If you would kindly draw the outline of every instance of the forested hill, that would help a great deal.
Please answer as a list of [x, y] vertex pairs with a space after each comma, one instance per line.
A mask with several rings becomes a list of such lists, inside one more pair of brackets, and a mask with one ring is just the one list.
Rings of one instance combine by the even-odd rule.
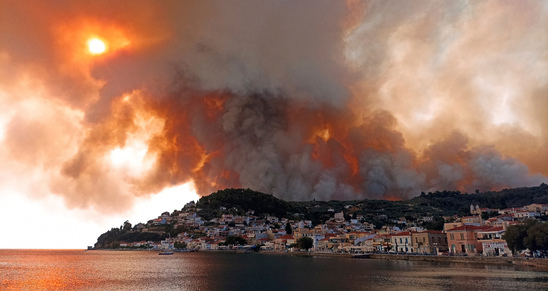
[[220, 190], [209, 195], [200, 198], [196, 204], [196, 207], [200, 209], [199, 214], [206, 219], [220, 216], [223, 207], [230, 211], [232, 209], [246, 212], [250, 210], [254, 210], [254, 215], [263, 216], [267, 214], [278, 217], [282, 217], [291, 212], [293, 207], [290, 203], [277, 198], [272, 195], [259, 192], [248, 189], [237, 189], [227, 188], [229, 189]]
[[221, 207], [245, 212], [252, 209], [258, 217], [267, 214], [279, 217], [290, 216], [295, 213], [300, 213], [309, 218], [315, 212], [324, 213], [331, 209], [337, 212], [341, 211], [367, 215], [373, 212], [375, 215], [386, 214], [389, 218], [398, 215], [402, 216], [407, 215], [417, 216], [422, 215], [453, 215], [457, 214], [466, 215], [469, 211], [471, 204], [494, 209], [501, 209], [515, 207], [519, 207], [533, 203], [548, 204], [548, 185], [544, 183], [536, 187], [526, 187], [486, 192], [478, 192], [470, 194], [457, 191], [441, 191], [425, 193], [411, 199], [402, 201], [370, 200], [338, 201], [315, 201], [299, 202], [291, 201], [287, 202], [271, 195], [258, 192], [248, 189], [224, 189], [203, 197], [197, 202], [197, 207], [201, 209], [199, 214], [207, 218], [219, 216]]
[[419, 222], [424, 220], [422, 225], [429, 229], [434, 229], [440, 225], [426, 225], [426, 217], [430, 217], [429, 221], [443, 222], [442, 216], [455, 215], [465, 216], [470, 214], [470, 204], [477, 205], [483, 208], [500, 209], [525, 206], [533, 203], [548, 204], [548, 185], [544, 183], [536, 187], [526, 187], [489, 192], [468, 194], [455, 191], [440, 191], [432, 193], [423, 193], [419, 196], [408, 200], [400, 201], [372, 200], [332, 201], [306, 201], [302, 202], [290, 201], [285, 201], [268, 194], [258, 192], [248, 189], [224, 189], [200, 198], [197, 203], [169, 213], [170, 219], [166, 223], [158, 224], [151, 220], [144, 224], [140, 223], [142, 228], [134, 227], [127, 221], [119, 228], [113, 228], [100, 236], [97, 241], [96, 248], [107, 248], [112, 247], [119, 241], [131, 242], [140, 241], [158, 241], [171, 235], [173, 237], [182, 232], [190, 233], [195, 237], [203, 236], [202, 229], [192, 229], [175, 225], [181, 212], [195, 212], [204, 221], [206, 226], [212, 224], [212, 218], [219, 218], [224, 214], [231, 214], [241, 216], [251, 215], [262, 218], [269, 215], [281, 218], [287, 218], [294, 221], [310, 220], [313, 225], [322, 224], [333, 218], [335, 213], [343, 212], [346, 219], [362, 217], [363, 221], [372, 223], [378, 228], [384, 225], [397, 223], [403, 218], [409, 222]]
[[478, 192], [471, 194], [463, 194], [457, 191], [440, 191], [427, 194], [423, 192], [420, 196], [407, 200], [411, 203], [417, 205], [429, 206], [441, 209], [447, 212], [458, 212], [467, 211], [471, 204], [478, 205], [482, 208], [487, 207], [487, 208], [500, 209], [525, 206], [533, 203], [548, 204], [548, 185], [543, 182], [540, 186], [534, 187], [526, 187], [500, 190], [502, 191]]

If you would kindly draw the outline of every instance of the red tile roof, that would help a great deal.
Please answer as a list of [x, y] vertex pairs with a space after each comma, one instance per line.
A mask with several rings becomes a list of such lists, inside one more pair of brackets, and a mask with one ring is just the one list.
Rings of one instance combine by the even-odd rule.
[[443, 234], [443, 232], [441, 231], [429, 230], [425, 230], [427, 231], [417, 232], [420, 233], [426, 233], [439, 234]]
[[488, 229], [492, 227], [488, 226], [480, 226], [468, 225], [465, 225], [461, 226], [447, 230], [446, 231], [446, 232], [461, 231], [478, 231]]
[[287, 240], [289, 239], [293, 239], [295, 238], [291, 235], [285, 234], [287, 235], [284, 235], [280, 237], [279, 238], [279, 239], [283, 239]]

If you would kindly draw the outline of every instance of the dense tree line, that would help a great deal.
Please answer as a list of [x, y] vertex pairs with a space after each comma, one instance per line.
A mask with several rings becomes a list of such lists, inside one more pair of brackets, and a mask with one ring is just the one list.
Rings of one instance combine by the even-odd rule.
[[527, 219], [522, 224], [509, 226], [503, 236], [507, 243], [509, 248], [515, 252], [527, 249], [531, 251], [540, 251], [544, 252], [548, 251], [548, 223], [541, 223], [531, 219]]

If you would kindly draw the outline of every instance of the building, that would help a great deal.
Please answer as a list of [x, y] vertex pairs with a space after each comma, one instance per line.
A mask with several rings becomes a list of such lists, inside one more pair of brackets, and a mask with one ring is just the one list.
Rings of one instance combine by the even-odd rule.
[[522, 207], [522, 209], [528, 211], [533, 212], [546, 213], [548, 210], [548, 204], [539, 204], [536, 203], [528, 205]]
[[454, 228], [462, 226], [464, 224], [461, 222], [448, 222], [444, 223], [444, 231], [447, 231]]
[[506, 241], [501, 238], [504, 233], [505, 229], [501, 227], [495, 227], [493, 228], [489, 228], [479, 231], [478, 232], [478, 240], [482, 243], [483, 255], [488, 256], [497, 256], [505, 254], [507, 255], [511, 255], [511, 251], [508, 247]]
[[530, 219], [538, 217], [540, 217], [540, 213], [539, 212], [525, 211], [516, 211], [514, 214], [514, 218], [518, 220]]
[[373, 238], [373, 240], [372, 244], [375, 251], [388, 252], [391, 248], [391, 236], [388, 234], [381, 234], [383, 235], [378, 235]]
[[296, 243], [296, 239], [291, 235], [286, 234], [274, 240], [274, 249], [277, 250], [285, 250], [288, 246], [293, 244]]
[[482, 244], [478, 239], [478, 233], [483, 230], [489, 229], [491, 227], [483, 226], [468, 225], [464, 225], [446, 231], [447, 235], [447, 239], [450, 252], [456, 254], [480, 254], [483, 252], [483, 248]]
[[407, 252], [413, 252], [413, 246], [411, 238], [411, 232], [399, 232], [401, 233], [393, 234], [391, 237], [391, 251], [398, 252], [398, 253], [402, 252], [406, 253]]
[[344, 214], [342, 211], [338, 213], [335, 213], [334, 217], [336, 222], [342, 222], [346, 219], [344, 219]]
[[418, 253], [427, 254], [436, 254], [439, 252], [443, 252], [448, 251], [447, 235], [441, 231], [430, 231], [414, 232], [412, 234], [412, 240], [413, 250]]
[[480, 226], [481, 222], [481, 217], [479, 216], [466, 216], [461, 218], [461, 222], [466, 225], [473, 225]]

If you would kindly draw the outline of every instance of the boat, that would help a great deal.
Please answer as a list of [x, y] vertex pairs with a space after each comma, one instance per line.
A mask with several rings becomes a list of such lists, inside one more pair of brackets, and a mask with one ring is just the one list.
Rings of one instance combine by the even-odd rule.
[[158, 254], [160, 255], [172, 255], [175, 253], [171, 251], [163, 251]]

